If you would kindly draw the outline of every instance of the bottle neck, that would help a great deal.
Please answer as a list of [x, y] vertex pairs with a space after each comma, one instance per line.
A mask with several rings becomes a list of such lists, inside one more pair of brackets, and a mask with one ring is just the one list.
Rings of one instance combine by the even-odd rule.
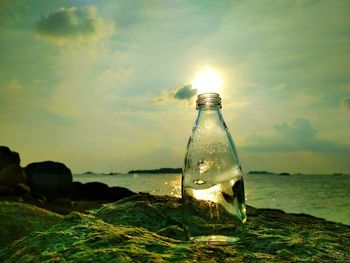
[[199, 126], [203, 124], [207, 126], [210, 125], [219, 127], [224, 126], [225, 126], [221, 112], [221, 99], [218, 93], [206, 93], [204, 94], [200, 94], [197, 99], [196, 109], [198, 110], [198, 115], [196, 121], [196, 126]]
[[214, 105], [209, 105], [211, 106], [205, 105], [199, 105], [201, 106], [198, 106], [195, 108], [199, 111], [205, 112], [216, 111], [220, 111], [221, 107], [222, 106]]
[[221, 103], [221, 99], [218, 93], [205, 93], [203, 94], [198, 95], [196, 103], [196, 109], [201, 111], [206, 110], [218, 110], [222, 108]]
[[207, 126], [209, 123], [221, 126], [224, 121], [222, 116], [221, 111], [219, 106], [212, 106], [208, 107], [208, 106], [203, 105], [198, 108], [197, 106], [198, 113], [196, 121], [196, 126], [200, 125], [202, 123], [206, 123]]

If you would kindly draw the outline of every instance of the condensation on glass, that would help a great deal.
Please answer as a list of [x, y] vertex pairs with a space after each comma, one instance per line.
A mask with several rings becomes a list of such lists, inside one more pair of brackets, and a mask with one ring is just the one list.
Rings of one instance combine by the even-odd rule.
[[188, 142], [182, 176], [182, 185], [183, 217], [185, 233], [189, 241], [198, 242], [203, 242], [211, 244], [228, 244], [237, 241], [236, 234], [246, 220], [246, 215], [244, 186], [241, 167], [235, 147], [231, 136], [221, 114], [221, 99], [218, 93], [206, 93], [198, 95], [196, 107], [198, 111], [198, 115]]

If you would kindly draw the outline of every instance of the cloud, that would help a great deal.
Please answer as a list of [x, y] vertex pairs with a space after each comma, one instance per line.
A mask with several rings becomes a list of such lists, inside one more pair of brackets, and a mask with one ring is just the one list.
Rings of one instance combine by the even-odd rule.
[[179, 89], [178, 89], [174, 95], [175, 98], [179, 100], [188, 100], [195, 96], [197, 94], [197, 90], [196, 89], [192, 89], [192, 86], [190, 85], [186, 85]]
[[350, 109], [350, 97], [345, 98], [342, 102], [342, 105], [348, 109], [349, 111]]
[[160, 96], [156, 98], [155, 102], [157, 103], [161, 103], [175, 101], [184, 101], [189, 102], [196, 96], [197, 92], [197, 90], [192, 88], [192, 84], [187, 84], [180, 88], [177, 88], [163, 91], [161, 95]]
[[302, 118], [295, 118], [291, 124], [285, 123], [279, 124], [274, 126], [274, 132], [269, 135], [252, 135], [247, 138], [247, 144], [241, 148], [242, 150], [260, 152], [298, 152], [302, 151], [318, 153], [327, 153], [350, 154], [350, 145], [342, 144], [335, 142], [318, 138], [316, 137], [317, 132], [312, 126], [308, 119]]
[[85, 43], [93, 41], [99, 38], [109, 37], [113, 31], [113, 26], [107, 24], [97, 16], [96, 8], [92, 6], [85, 6], [80, 8], [74, 7], [63, 7], [45, 17], [42, 17], [38, 22], [36, 26], [37, 32], [39, 36], [54, 44], [61, 46], [64, 46], [75, 43]]

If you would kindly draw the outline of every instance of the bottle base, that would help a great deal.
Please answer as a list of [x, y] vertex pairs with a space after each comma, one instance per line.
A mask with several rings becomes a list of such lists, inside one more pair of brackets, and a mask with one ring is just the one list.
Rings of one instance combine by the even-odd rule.
[[230, 236], [216, 235], [210, 235], [206, 236], [199, 236], [191, 237], [190, 236], [189, 241], [195, 243], [200, 243], [212, 245], [216, 245], [220, 246], [231, 245], [238, 241], [240, 239], [237, 237]]

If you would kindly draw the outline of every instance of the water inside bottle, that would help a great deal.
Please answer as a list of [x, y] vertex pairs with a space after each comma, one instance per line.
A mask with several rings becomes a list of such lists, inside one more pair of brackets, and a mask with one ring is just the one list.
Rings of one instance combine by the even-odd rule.
[[[197, 242], [204, 242], [210, 244], [223, 245], [232, 243], [237, 241], [238, 238], [234, 236], [236, 228], [246, 221], [246, 214], [244, 188], [242, 176], [231, 175], [231, 179], [219, 182], [213, 185], [203, 180], [193, 180], [192, 185], [184, 187], [183, 195], [185, 208], [192, 216], [187, 219], [199, 218], [200, 217], [205, 219], [207, 224], [203, 226], [202, 230], [197, 229], [192, 225], [196, 222], [186, 222], [189, 227], [187, 235], [190, 241]], [[235, 222], [234, 226], [230, 229], [225, 228], [229, 222]], [[206, 234], [207, 229], [210, 234]]]
[[[244, 186], [242, 178], [238, 180], [232, 179], [217, 184], [207, 188], [195, 189], [197, 188], [188, 186], [184, 188], [184, 198], [190, 198], [192, 197], [198, 200], [208, 201], [208, 206], [212, 207], [214, 203], [222, 206], [229, 213], [233, 215], [238, 217], [244, 223], [246, 218], [245, 213]], [[194, 180], [192, 184], [201, 186], [206, 183], [202, 180]], [[211, 213], [211, 217], [215, 216], [214, 214], [220, 215], [217, 213]]]

